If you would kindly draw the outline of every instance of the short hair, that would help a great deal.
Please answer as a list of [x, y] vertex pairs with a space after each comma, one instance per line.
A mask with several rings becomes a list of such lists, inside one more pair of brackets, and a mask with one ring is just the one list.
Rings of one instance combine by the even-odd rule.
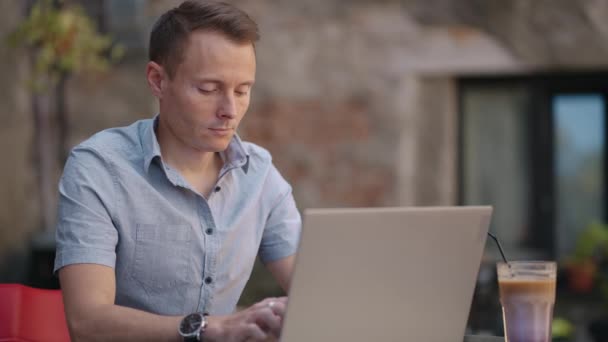
[[184, 51], [190, 33], [196, 30], [207, 30], [223, 34], [229, 39], [238, 43], [250, 43], [254, 45], [260, 38], [257, 24], [248, 14], [232, 5], [224, 2], [196, 0], [187, 0], [177, 7], [165, 12], [156, 22], [151, 30], [149, 45], [149, 60], [160, 64], [167, 72], [170, 78], [174, 76], [176, 69], [183, 60]]

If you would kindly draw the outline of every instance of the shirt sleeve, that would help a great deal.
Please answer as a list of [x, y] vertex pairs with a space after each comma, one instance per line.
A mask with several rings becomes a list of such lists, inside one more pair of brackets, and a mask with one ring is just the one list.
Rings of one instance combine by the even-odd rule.
[[271, 166], [270, 177], [268, 184], [268, 189], [276, 195], [275, 204], [270, 211], [263, 234], [259, 252], [259, 256], [262, 262], [266, 263], [278, 260], [296, 253], [298, 245], [301, 229], [301, 217], [292, 194], [292, 190], [290, 186], [279, 173], [274, 166]]
[[83, 263], [92, 263], [115, 267], [116, 257], [116, 246], [118, 242], [118, 233], [111, 219], [111, 212], [112, 194], [114, 190], [114, 182], [110, 166], [98, 152], [77, 146], [72, 152], [66, 163], [59, 185], [59, 203], [56, 233], [56, 252], [54, 272], [67, 265]]

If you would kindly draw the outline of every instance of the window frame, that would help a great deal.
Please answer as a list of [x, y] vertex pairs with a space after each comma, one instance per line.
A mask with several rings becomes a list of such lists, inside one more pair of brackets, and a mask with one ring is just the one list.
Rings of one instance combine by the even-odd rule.
[[597, 93], [602, 95], [605, 103], [604, 116], [604, 153], [603, 160], [604, 168], [602, 197], [604, 202], [603, 219], [608, 222], [608, 70], [597, 72], [582, 72], [540, 73], [528, 75], [487, 76], [485, 75], [460, 77], [456, 79], [458, 92], [457, 97], [457, 109], [458, 154], [456, 171], [457, 187], [457, 203], [463, 206], [465, 195], [465, 162], [466, 158], [465, 143], [466, 131], [464, 107], [464, 95], [467, 88], [476, 87], [515, 85], [520, 86], [530, 93], [531, 99], [527, 112], [529, 160], [528, 159], [529, 175], [528, 184], [530, 188], [529, 197], [531, 208], [528, 220], [531, 229], [528, 239], [522, 247], [537, 249], [548, 257], [556, 259], [556, 204], [554, 127], [552, 101], [554, 95], [563, 94]]

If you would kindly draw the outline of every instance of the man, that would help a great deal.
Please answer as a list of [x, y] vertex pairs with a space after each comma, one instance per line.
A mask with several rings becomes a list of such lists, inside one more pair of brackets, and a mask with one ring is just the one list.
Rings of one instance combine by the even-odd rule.
[[159, 115], [153, 119], [138, 121], [130, 126], [103, 131], [74, 148], [66, 164], [60, 184], [60, 199], [55, 268], [59, 275], [70, 332], [74, 341], [259, 341], [279, 334], [286, 303], [286, 298], [269, 298], [235, 314], [235, 307], [258, 255], [285, 291], [288, 289], [301, 222], [289, 186], [272, 164], [268, 152], [252, 144], [242, 142], [235, 132], [248, 107], [255, 76], [256, 62], [254, 44], [258, 39], [257, 25], [244, 13], [229, 4], [190, 0], [162, 15], [154, 26], [150, 37], [149, 60], [146, 70], [147, 82], [159, 105]]

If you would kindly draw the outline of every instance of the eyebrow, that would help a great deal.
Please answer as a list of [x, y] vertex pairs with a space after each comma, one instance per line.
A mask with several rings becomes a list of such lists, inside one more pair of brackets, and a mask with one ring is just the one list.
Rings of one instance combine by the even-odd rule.
[[[196, 81], [202, 83], [214, 83], [219, 85], [224, 83], [224, 82], [218, 79], [212, 78], [197, 78]], [[256, 82], [253, 80], [248, 80], [250, 81], [243, 82], [238, 85], [239, 86], [248, 85], [246, 86], [251, 86]]]

